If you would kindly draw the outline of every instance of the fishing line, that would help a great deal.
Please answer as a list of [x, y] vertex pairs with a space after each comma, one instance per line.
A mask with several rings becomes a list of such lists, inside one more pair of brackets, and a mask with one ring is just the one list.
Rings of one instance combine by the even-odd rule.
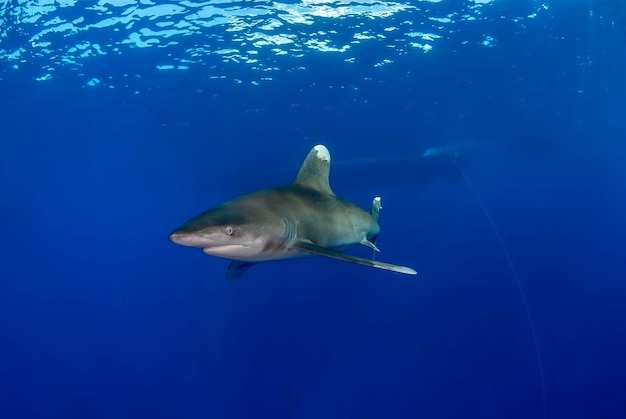
[[505, 256], [520, 293], [521, 297], [531, 329], [538, 363], [542, 395], [542, 406], [543, 418], [547, 419], [547, 403], [543, 363], [538, 339], [534, 323], [524, 290], [511, 257], [502, 237], [492, 217], [485, 204], [469, 179], [458, 163], [453, 153], [449, 154], [451, 160], [465, 181], [475, 197], [479, 205], [482, 209], [496, 237]]

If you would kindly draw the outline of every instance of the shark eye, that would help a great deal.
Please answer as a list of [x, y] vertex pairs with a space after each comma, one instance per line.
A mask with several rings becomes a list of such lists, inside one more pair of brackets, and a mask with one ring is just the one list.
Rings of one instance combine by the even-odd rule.
[[226, 234], [231, 235], [232, 235], [234, 231], [232, 227], [233, 226], [226, 226], [225, 229]]

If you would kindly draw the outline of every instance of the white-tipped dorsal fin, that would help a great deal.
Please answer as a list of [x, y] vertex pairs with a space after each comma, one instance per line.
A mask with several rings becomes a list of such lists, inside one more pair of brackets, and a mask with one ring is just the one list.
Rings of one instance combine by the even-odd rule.
[[330, 160], [330, 154], [327, 148], [323, 145], [315, 145], [311, 150], [304, 161], [295, 179], [294, 184], [313, 189], [317, 191], [334, 195], [329, 184]]

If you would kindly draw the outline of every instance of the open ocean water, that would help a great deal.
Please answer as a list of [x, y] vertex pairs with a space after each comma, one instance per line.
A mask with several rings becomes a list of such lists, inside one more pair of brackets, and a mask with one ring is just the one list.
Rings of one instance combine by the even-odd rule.
[[[335, 0], [270, 1], [0, 0], [0, 418], [626, 418], [626, 2], [619, 0], [433, 0], [429, 1]], [[332, 152], [331, 185], [337, 194], [367, 209], [374, 196], [382, 196], [380, 260], [412, 266], [419, 274], [411, 277], [320, 257], [258, 264], [235, 284], [224, 281], [228, 261], [170, 243], [167, 234], [194, 215], [245, 192], [291, 182], [308, 151], [318, 143]], [[361, 246], [348, 252], [368, 258], [370, 250]]]

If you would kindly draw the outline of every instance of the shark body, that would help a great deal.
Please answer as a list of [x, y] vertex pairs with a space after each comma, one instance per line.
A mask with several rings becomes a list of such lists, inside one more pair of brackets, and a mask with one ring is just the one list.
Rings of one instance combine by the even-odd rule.
[[186, 246], [202, 248], [204, 253], [232, 260], [226, 273], [227, 280], [236, 281], [247, 269], [259, 262], [317, 255], [324, 256], [373, 267], [411, 275], [417, 274], [410, 268], [344, 254], [341, 251], [361, 243], [378, 252], [375, 242], [380, 230], [377, 220], [380, 207], [380, 198], [375, 198], [369, 213], [350, 202], [335, 196], [329, 184], [330, 154], [325, 146], [317, 145], [309, 152], [298, 173], [294, 182], [288, 185], [264, 189], [247, 194], [226, 202], [211, 209], [190, 220], [170, 234], [169, 238], [175, 243]]

